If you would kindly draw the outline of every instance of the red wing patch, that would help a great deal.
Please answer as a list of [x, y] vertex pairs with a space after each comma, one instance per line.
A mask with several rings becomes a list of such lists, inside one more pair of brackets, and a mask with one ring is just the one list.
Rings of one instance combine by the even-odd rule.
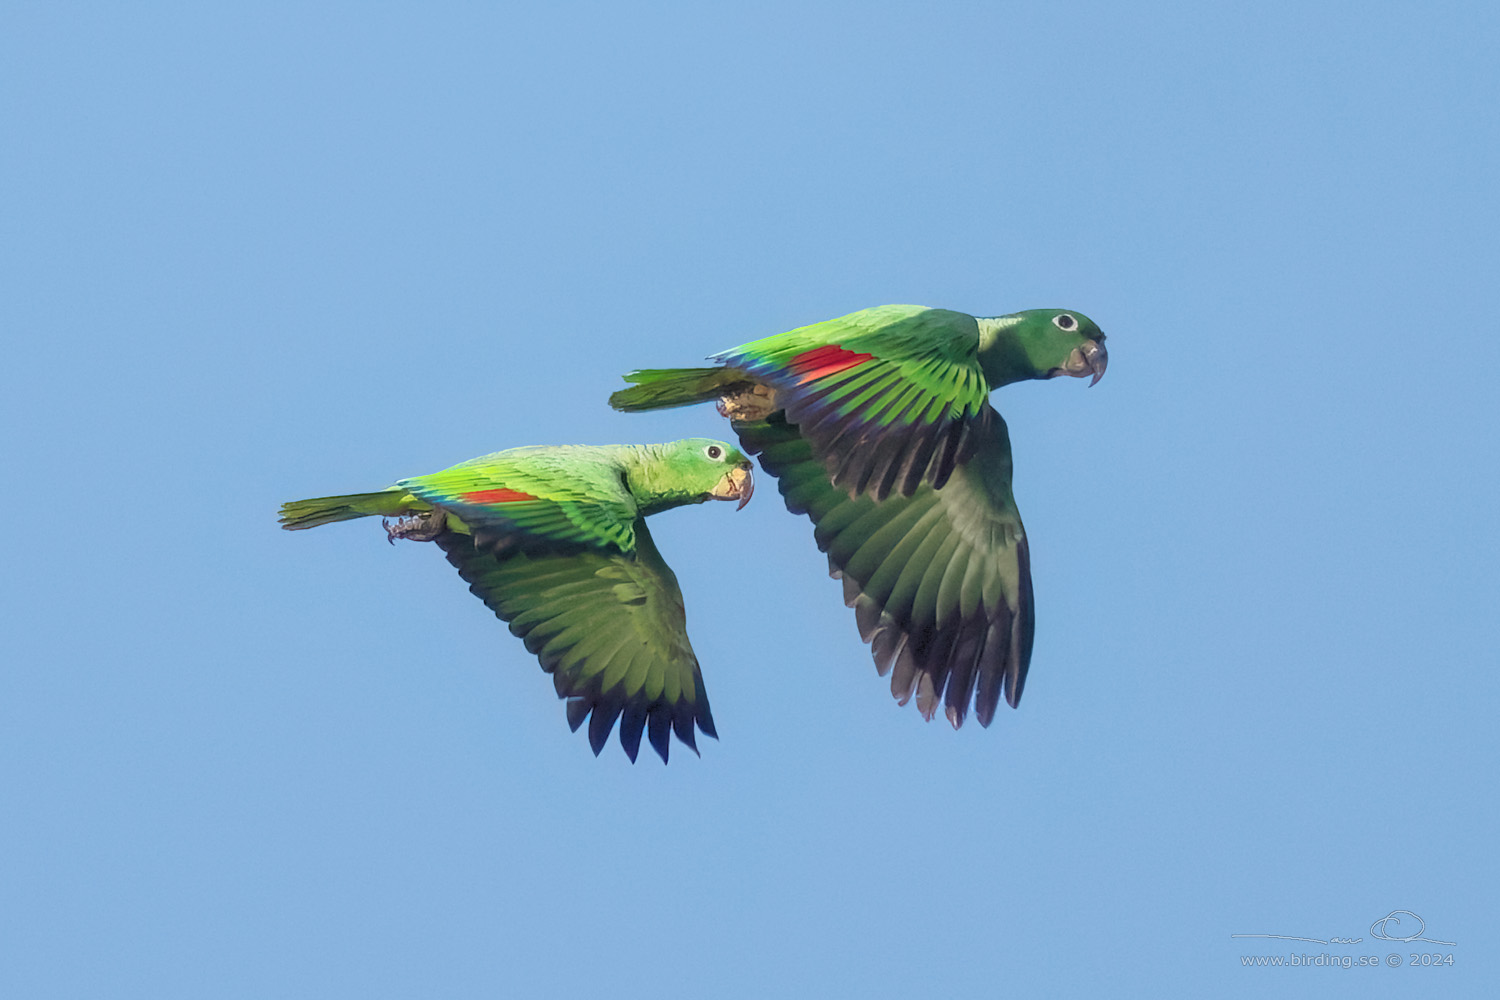
[[468, 492], [460, 494], [459, 499], [467, 503], [476, 504], [488, 504], [538, 500], [539, 498], [521, 491], [505, 488], [494, 489]]
[[835, 345], [828, 345], [804, 352], [792, 358], [789, 365], [790, 371], [799, 384], [826, 377], [856, 366], [872, 359], [874, 355], [854, 352]]

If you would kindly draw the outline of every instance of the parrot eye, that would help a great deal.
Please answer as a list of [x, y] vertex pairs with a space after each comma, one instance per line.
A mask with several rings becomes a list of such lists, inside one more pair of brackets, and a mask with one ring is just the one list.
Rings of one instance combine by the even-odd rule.
[[708, 457], [713, 460], [716, 460], [722, 457], [723, 451], [721, 447], [717, 445], [710, 445], [705, 450]]
[[1057, 327], [1065, 331], [1070, 331], [1075, 329], [1078, 325], [1075, 317], [1070, 314], [1063, 313], [1054, 317], [1052, 321]]

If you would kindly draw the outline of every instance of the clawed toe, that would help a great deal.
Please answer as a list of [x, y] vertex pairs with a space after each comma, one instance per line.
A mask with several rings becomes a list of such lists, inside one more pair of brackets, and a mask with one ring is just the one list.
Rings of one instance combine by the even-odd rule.
[[382, 523], [387, 532], [389, 544], [394, 544], [397, 538], [422, 542], [435, 540], [443, 531], [446, 525], [446, 513], [440, 508], [434, 508], [430, 511], [400, 518], [393, 522], [388, 519], [382, 519]]
[[735, 421], [748, 422], [764, 419], [778, 407], [774, 390], [768, 386], [756, 384], [721, 396], [716, 402], [716, 408], [720, 415]]

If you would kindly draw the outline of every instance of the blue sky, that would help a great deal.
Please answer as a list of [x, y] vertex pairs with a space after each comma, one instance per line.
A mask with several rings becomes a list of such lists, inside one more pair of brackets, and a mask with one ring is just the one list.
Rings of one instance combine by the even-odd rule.
[[[0, 16], [0, 413], [13, 483], [0, 641], [0, 993], [35, 997], [636, 996], [1491, 995], [1500, 965], [1496, 867], [1496, 475], [1497, 75], [1500, 15], [1482, 4], [1145, 4], [427, 5], [9, 5]], [[766, 488], [744, 512], [716, 504], [661, 515], [652, 531], [679, 576], [721, 739], [664, 767], [569, 733], [547, 677], [429, 546], [390, 546], [369, 522], [292, 535], [274, 526], [280, 501], [370, 488], [516, 444], [663, 440], [728, 432], [709, 407], [627, 417], [604, 405], [626, 369], [681, 364], [770, 333], [889, 301], [992, 314], [1052, 305], [1086, 311], [1110, 334], [1111, 372], [1094, 390], [1071, 380], [1010, 386], [992, 399], [1009, 420], [1038, 596], [1037, 647], [1022, 707], [956, 733], [890, 701], [803, 521]], [[1410, 955], [1453, 955], [1445, 967], [1246, 969], [1241, 955]], [[1399, 908], [1454, 947], [1375, 941], [1370, 924]], [[1364, 939], [1351, 946], [1236, 940], [1237, 932]]]

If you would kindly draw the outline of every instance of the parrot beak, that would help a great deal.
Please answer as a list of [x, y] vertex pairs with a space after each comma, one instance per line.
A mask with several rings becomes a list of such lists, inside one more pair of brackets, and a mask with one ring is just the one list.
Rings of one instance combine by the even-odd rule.
[[754, 489], [752, 466], [747, 462], [725, 475], [709, 494], [714, 498], [724, 500], [739, 500], [737, 510], [742, 509], [750, 500], [753, 495]]
[[1103, 377], [1107, 368], [1108, 358], [1107, 351], [1102, 341], [1088, 340], [1072, 351], [1063, 366], [1052, 371], [1051, 377], [1063, 374], [1076, 377], [1092, 376], [1090, 388]]

